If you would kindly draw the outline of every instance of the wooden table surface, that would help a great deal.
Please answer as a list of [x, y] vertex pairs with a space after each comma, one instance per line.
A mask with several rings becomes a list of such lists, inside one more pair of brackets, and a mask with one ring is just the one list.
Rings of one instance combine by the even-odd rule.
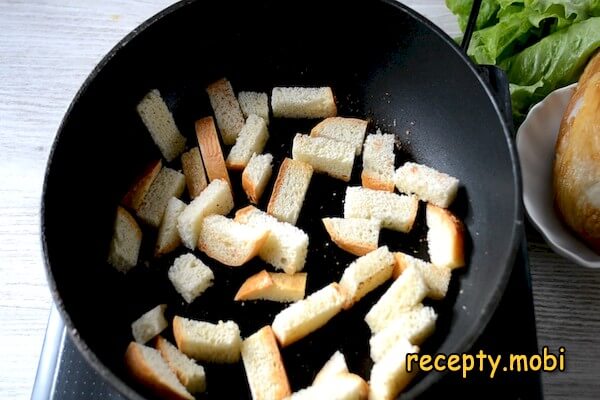
[[[88, 74], [105, 53], [125, 35], [143, 21], [174, 1], [168, 0], [0, 0], [0, 398], [26, 398], [30, 396], [51, 302], [44, 271], [39, 235], [39, 209], [44, 170], [50, 147], [61, 119], [75, 93]], [[553, 253], [536, 232], [529, 228], [528, 236], [539, 345], [549, 345], [555, 352], [559, 345], [567, 348], [567, 372], [543, 375], [545, 398], [600, 398], [600, 272], [581, 268]], [[436, 22], [452, 35], [457, 33], [456, 22], [443, 5], [443, 0], [405, 1]]]

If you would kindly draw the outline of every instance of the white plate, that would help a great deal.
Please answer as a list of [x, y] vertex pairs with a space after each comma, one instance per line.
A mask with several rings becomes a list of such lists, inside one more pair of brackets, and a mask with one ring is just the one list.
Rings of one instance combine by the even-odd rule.
[[527, 117], [517, 132], [516, 142], [522, 170], [523, 184], [523, 198], [526, 211], [532, 223], [540, 232], [550, 246], [559, 254], [583, 266], [593, 268], [600, 268], [600, 257], [576, 236], [558, 217], [555, 211], [553, 202], [552, 173], [555, 150], [555, 145], [564, 111], [575, 89], [576, 83], [567, 87], [556, 90], [531, 109]]

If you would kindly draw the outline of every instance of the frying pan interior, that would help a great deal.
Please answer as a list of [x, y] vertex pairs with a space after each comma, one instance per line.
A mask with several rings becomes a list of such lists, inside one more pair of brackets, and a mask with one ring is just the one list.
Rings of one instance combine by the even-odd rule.
[[[167, 268], [182, 249], [155, 262], [151, 257], [155, 234], [146, 228], [139, 266], [124, 276], [105, 263], [116, 206], [130, 184], [147, 162], [161, 156], [135, 111], [135, 105], [149, 89], [159, 88], [190, 145], [195, 145], [194, 120], [212, 114], [204, 89], [208, 83], [226, 75], [236, 90], [267, 91], [275, 85], [333, 86], [341, 116], [356, 116], [371, 119], [369, 133], [378, 130], [398, 136], [397, 166], [408, 160], [417, 160], [461, 179], [460, 194], [452, 209], [467, 225], [468, 268], [454, 273], [448, 299], [433, 304], [440, 315], [436, 333], [423, 347], [422, 352], [465, 352], [486, 324], [503, 289], [512, 261], [520, 216], [517, 169], [508, 134], [485, 87], [456, 47], [422, 18], [391, 1], [318, 1], [286, 2], [267, 0], [230, 2], [210, 1], [185, 2], [171, 8], [125, 40], [126, 46], [117, 46], [92, 74], [72, 104], [57, 137], [47, 174], [43, 204], [43, 237], [51, 286], [60, 310], [85, 357], [122, 392], [133, 398], [147, 394], [128, 378], [123, 366], [123, 353], [131, 338], [130, 323], [158, 303], [168, 303], [168, 318], [176, 314], [211, 321], [234, 319], [240, 326], [244, 337], [270, 322], [283, 305], [264, 302], [232, 303], [233, 295], [245, 279], [266, 266], [258, 260], [240, 268], [229, 269], [196, 252], [215, 272], [216, 284], [191, 305], [186, 305], [167, 280]], [[324, 361], [338, 348], [346, 355], [351, 369], [366, 378], [371, 364], [368, 351], [369, 331], [362, 318], [388, 285], [370, 294], [350, 311], [341, 313], [324, 328], [282, 351], [293, 390], [307, 386]], [[305, 270], [309, 274], [307, 294], [339, 278], [352, 257], [332, 245], [319, 220], [324, 216], [342, 216], [345, 183], [319, 175], [313, 177], [298, 225], [310, 235], [310, 248]], [[208, 398], [245, 398], [249, 393], [241, 364], [233, 366], [207, 366]], [[273, 120], [269, 128], [271, 137], [266, 150], [275, 155], [275, 172], [284, 156], [289, 156], [293, 134], [309, 131], [316, 121]], [[423, 208], [414, 231], [409, 234], [385, 232], [380, 241], [392, 248], [427, 258]], [[417, 395], [434, 382], [437, 375], [429, 374], [414, 382], [408, 394]], [[236, 209], [248, 204], [239, 186], [240, 174], [232, 174], [236, 193]], [[351, 182], [360, 184], [360, 162], [358, 158]], [[268, 187], [262, 205], [263, 209], [271, 191]]]

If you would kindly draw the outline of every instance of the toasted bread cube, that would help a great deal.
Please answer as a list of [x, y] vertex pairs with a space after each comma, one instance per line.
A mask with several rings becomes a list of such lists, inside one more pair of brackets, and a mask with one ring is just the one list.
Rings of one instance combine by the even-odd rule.
[[142, 239], [142, 231], [134, 218], [123, 207], [118, 207], [113, 228], [113, 235], [110, 243], [108, 259], [107, 260], [114, 268], [121, 272], [125, 273], [137, 265], [138, 257]]
[[173, 330], [174, 336], [177, 346], [183, 353], [192, 358], [198, 360], [215, 363], [234, 363], [239, 362], [242, 342], [238, 325], [232, 321], [220, 321], [216, 324], [184, 318], [176, 315], [173, 321]]
[[235, 143], [231, 149], [226, 161], [226, 166], [231, 169], [238, 170], [243, 170], [248, 164], [253, 154], [260, 154], [263, 150], [269, 137], [267, 126], [265, 120], [255, 114], [251, 114], [247, 119], [239, 134]]
[[394, 134], [373, 134], [367, 136], [364, 144], [363, 161], [363, 170], [361, 175], [362, 185], [367, 188], [392, 192], [394, 191], [394, 170], [395, 156], [394, 152], [395, 138]]
[[159, 227], [170, 199], [173, 197], [179, 198], [185, 188], [185, 179], [184, 175], [177, 171], [166, 167], [163, 167], [156, 178], [151, 185], [137, 213], [138, 217], [147, 224], [155, 228]]
[[238, 135], [244, 124], [244, 118], [237, 99], [235, 95], [231, 84], [227, 79], [223, 78], [210, 84], [206, 90], [218, 124], [224, 144], [229, 145], [234, 144]]
[[156, 342], [156, 348], [167, 363], [170, 368], [176, 375], [179, 380], [186, 388], [191, 393], [195, 393], [204, 392], [206, 389], [206, 377], [204, 368], [178, 350], [178, 348], [160, 336], [158, 336]]
[[377, 249], [378, 242], [381, 225], [381, 221], [373, 219], [353, 218], [323, 218], [322, 220], [327, 231], [332, 241], [340, 248], [350, 253], [358, 256], [362, 256]]
[[310, 88], [298, 87], [276, 87], [272, 89], [271, 104], [274, 118], [323, 118], [337, 116], [337, 108], [331, 87]]
[[166, 308], [166, 304], [161, 304], [146, 312], [131, 324], [132, 330], [132, 334], [136, 342], [144, 344], [154, 337], [161, 333], [168, 325], [168, 323], [163, 315]]
[[368, 123], [368, 121], [355, 118], [334, 117], [330, 117], [325, 119], [318, 124], [311, 130], [310, 135], [316, 137], [322, 136], [339, 141], [346, 142], [354, 146], [356, 156], [360, 155], [362, 151], [363, 143]]
[[244, 170], [242, 174], [242, 186], [249, 199], [252, 203], [257, 204], [262, 196], [272, 174], [272, 166], [273, 156], [270, 154], [263, 154], [259, 155], [253, 154]]
[[298, 134], [294, 137], [292, 151], [293, 159], [311, 165], [316, 172], [324, 173], [334, 178], [347, 182], [350, 180], [355, 157], [355, 148], [350, 144], [345, 142], [341, 142], [325, 137], [314, 137], [306, 135]]
[[238, 301], [251, 300], [268, 300], [280, 302], [293, 302], [303, 299], [305, 295], [307, 273], [296, 273], [292, 275], [281, 273], [272, 273], [262, 270], [262, 271], [248, 278], [241, 286], [236, 295], [234, 300]]
[[399, 191], [408, 194], [414, 194], [420, 199], [442, 208], [447, 208], [455, 199], [459, 186], [459, 180], [447, 174], [438, 171], [430, 167], [412, 162], [408, 162], [396, 170], [394, 177], [395, 184]]
[[281, 221], [295, 225], [299, 216], [313, 173], [313, 169], [309, 164], [287, 158], [282, 163], [276, 179], [271, 197], [267, 207], [267, 212]]
[[179, 294], [184, 298], [187, 303], [191, 303], [208, 288], [213, 285], [214, 275], [211, 269], [191, 253], [187, 253], [176, 258], [173, 264], [168, 271], [168, 277]]
[[429, 255], [431, 263], [439, 267], [446, 267], [452, 269], [463, 267], [465, 265], [464, 250], [464, 227], [461, 221], [457, 218], [448, 210], [429, 204], [426, 209], [426, 221], [428, 229], [427, 238]]
[[266, 93], [247, 91], [242, 91], [238, 93], [238, 101], [245, 118], [246, 117], [247, 119], [250, 114], [255, 114], [264, 119], [267, 125], [269, 124], [269, 109], [268, 96]]

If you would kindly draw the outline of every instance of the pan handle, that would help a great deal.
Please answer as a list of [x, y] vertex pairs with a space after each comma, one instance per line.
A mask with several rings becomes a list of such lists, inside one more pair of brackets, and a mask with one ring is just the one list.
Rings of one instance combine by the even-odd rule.
[[[496, 66], [492, 65], [477, 65], [476, 68], [482, 79], [486, 82], [492, 93], [501, 112], [502, 116], [510, 131], [513, 137], [515, 133], [512, 115], [511, 99], [509, 89], [509, 81], [504, 71]], [[477, 19], [481, 6], [482, 0], [473, 0], [473, 3], [467, 24], [460, 47], [462, 51], [466, 54], [475, 28]]]
[[475, 28], [482, 1], [483, 0], [474, 0], [469, 17], [468, 21], [463, 37], [462, 41], [460, 46], [463, 52], [466, 54]]
[[509, 88], [509, 82], [506, 73], [498, 67], [494, 65], [476, 65], [475, 67], [481, 77], [487, 84], [500, 110], [502, 116], [513, 138], [514, 138], [516, 132], [515, 132], [512, 114], [511, 98]]

